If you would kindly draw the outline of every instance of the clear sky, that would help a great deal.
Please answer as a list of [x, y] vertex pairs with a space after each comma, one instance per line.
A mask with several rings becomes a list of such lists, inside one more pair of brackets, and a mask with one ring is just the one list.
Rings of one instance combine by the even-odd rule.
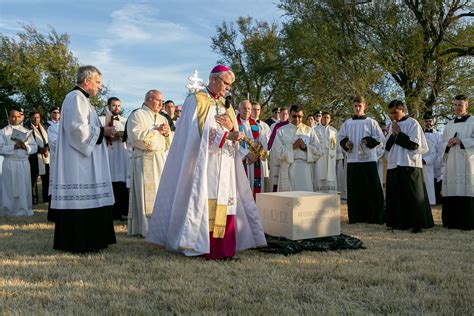
[[109, 87], [111, 94], [120, 98], [127, 111], [141, 105], [146, 91], [158, 88], [163, 94], [165, 99], [173, 99], [178, 104], [182, 103], [187, 93], [186, 85], [195, 68], [199, 73], [199, 77], [206, 81], [210, 70], [220, 57], [211, 50], [211, 36], [216, 35], [216, 27], [224, 21], [235, 22], [239, 16], [250, 16], [259, 20], [281, 22], [282, 12], [276, 7], [277, 0], [198, 0], [138, 0], [134, 1], [114, 0], [0, 0], [0, 32], [13, 37], [21, 28], [21, 24], [34, 25], [41, 33], [47, 33], [52, 26], [58, 33], [67, 33], [70, 37], [70, 48], [81, 65], [90, 64], [97, 66], [103, 74], [103, 83]]

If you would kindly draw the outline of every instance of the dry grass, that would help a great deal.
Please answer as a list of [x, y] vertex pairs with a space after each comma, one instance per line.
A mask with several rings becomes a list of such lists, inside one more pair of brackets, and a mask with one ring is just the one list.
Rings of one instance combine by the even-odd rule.
[[52, 249], [54, 226], [47, 222], [45, 210], [37, 210], [32, 218], [0, 218], [0, 314], [187, 314], [191, 313], [286, 314], [435, 314], [474, 315], [473, 299], [474, 277], [474, 232], [444, 229], [440, 225], [439, 208], [434, 210], [436, 226], [419, 234], [389, 230], [383, 226], [358, 224], [348, 225], [344, 206], [342, 228], [344, 233], [362, 239], [367, 250], [332, 252], [305, 252], [289, 257], [252, 251], [239, 252], [240, 262], [206, 262], [199, 258], [190, 258], [166, 252], [162, 249], [126, 235], [126, 226], [116, 223], [118, 244], [98, 254], [78, 255], [57, 252]]

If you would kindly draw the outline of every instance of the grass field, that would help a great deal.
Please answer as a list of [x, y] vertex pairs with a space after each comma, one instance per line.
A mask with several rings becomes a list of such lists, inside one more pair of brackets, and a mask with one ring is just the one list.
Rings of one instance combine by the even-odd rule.
[[280, 314], [430, 314], [474, 315], [474, 231], [447, 230], [441, 226], [439, 207], [433, 210], [436, 226], [419, 234], [402, 231], [392, 231], [383, 226], [358, 224], [348, 226], [346, 208], [343, 204], [342, 232], [364, 241], [365, 250], [332, 252], [304, 252], [291, 256], [268, 254], [253, 250], [238, 253], [239, 261], [223, 262], [207, 262], [200, 258], [189, 258], [167, 252], [161, 248], [145, 243], [143, 239], [126, 236], [126, 226], [116, 222], [117, 244], [98, 254], [74, 255], [52, 250], [54, 226], [46, 221], [46, 210], [37, 209], [31, 218], [12, 218], [0, 217], [0, 314], [187, 314], [191, 313]]

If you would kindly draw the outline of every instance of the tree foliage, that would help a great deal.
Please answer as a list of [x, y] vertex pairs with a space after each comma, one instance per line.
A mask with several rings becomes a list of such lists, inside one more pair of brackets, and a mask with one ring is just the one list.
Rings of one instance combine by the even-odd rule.
[[[58, 34], [52, 27], [48, 34], [42, 34], [34, 26], [23, 25], [23, 30], [14, 37], [9, 37], [0, 33], [0, 90], [2, 94], [0, 101], [6, 108], [16, 105], [22, 107], [26, 114], [33, 109], [38, 110], [45, 119], [49, 108], [62, 105], [65, 95], [76, 85], [76, 76], [78, 65], [77, 59], [72, 53], [69, 47], [69, 36], [65, 34]], [[91, 101], [97, 106], [101, 107], [105, 104], [103, 97], [107, 91], [106, 86], [99, 96]]]
[[278, 36], [278, 29], [276, 23], [270, 24], [266, 22], [255, 21], [250, 17], [241, 17], [236, 21], [237, 27], [232, 23], [223, 22], [222, 25], [217, 27], [217, 33], [212, 39], [212, 49], [221, 55], [219, 62], [223, 63], [231, 67], [235, 74], [237, 79], [233, 86], [233, 93], [236, 100], [241, 100], [249, 98], [254, 101], [258, 101], [264, 106], [270, 103], [281, 83], [282, 78], [281, 73], [281, 69], [284, 62], [280, 47], [281, 42]]
[[[238, 18], [238, 31], [224, 22], [213, 39], [213, 48], [237, 73], [236, 89], [241, 97], [249, 90], [253, 96], [257, 88], [267, 92], [273, 102], [281, 104], [300, 103], [310, 112], [317, 109], [330, 110], [335, 118], [344, 119], [351, 114], [350, 97], [355, 94], [361, 94], [367, 98], [371, 115], [380, 121], [388, 118], [385, 106], [391, 99], [398, 98], [404, 100], [412, 116], [419, 118], [428, 110], [433, 110], [436, 115], [443, 116], [452, 113], [451, 102], [453, 96], [461, 93], [472, 96], [474, 91], [474, 47], [473, 2], [468, 0], [399, 0], [395, 1], [309, 0], [281, 0], [279, 6], [286, 14], [280, 30], [274, 25], [268, 29], [261, 27], [265, 22], [253, 23], [251, 18]], [[256, 60], [251, 56], [257, 56], [269, 50], [273, 58]], [[271, 45], [265, 46], [268, 42], [260, 40], [271, 29]], [[270, 72], [258, 72], [257, 69], [266, 69]], [[260, 80], [256, 73], [269, 80]], [[268, 68], [263, 67], [270, 60]]]
[[[285, 42], [288, 51], [300, 58], [295, 66], [306, 78], [310, 77], [316, 82], [302, 93], [306, 95], [312, 95], [315, 99], [326, 98], [326, 104], [335, 99], [347, 100], [347, 95], [356, 93], [365, 95], [374, 106], [372, 110], [374, 115], [383, 119], [384, 114], [383, 105], [391, 99], [397, 97], [405, 100], [412, 115], [416, 117], [422, 116], [424, 112], [450, 100], [452, 95], [461, 91], [467, 94], [472, 93], [472, 76], [468, 75], [473, 72], [474, 38], [472, 19], [472, 3], [466, 0], [425, 1], [417, 0], [391, 1], [372, 1], [358, 6], [353, 1], [305, 0], [283, 0], [279, 6], [287, 13], [289, 20], [284, 26]], [[298, 40], [290, 40], [295, 38], [295, 33], [299, 35]], [[303, 69], [299, 69], [303, 63]]]

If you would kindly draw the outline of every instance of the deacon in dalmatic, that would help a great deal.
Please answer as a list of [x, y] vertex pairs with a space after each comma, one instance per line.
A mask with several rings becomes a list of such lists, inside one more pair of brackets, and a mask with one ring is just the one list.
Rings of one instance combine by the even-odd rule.
[[0, 130], [0, 154], [4, 159], [2, 167], [1, 185], [0, 208], [0, 216], [29, 216], [33, 215], [32, 206], [32, 198], [30, 168], [29, 160], [28, 159], [29, 155], [37, 152], [37, 145], [31, 132], [21, 125], [22, 117], [19, 109], [12, 109], [9, 114], [9, 125]]
[[101, 73], [96, 67], [88, 65], [79, 67], [77, 77], [77, 86], [67, 94], [61, 108], [62, 116], [59, 123], [57, 144], [54, 155], [51, 190], [51, 210], [55, 215], [54, 249], [80, 253], [96, 251], [107, 247], [116, 242], [112, 216], [112, 206], [114, 202], [106, 144], [104, 136], [114, 137], [115, 128], [110, 126], [103, 127], [95, 110], [89, 98], [97, 95], [101, 87]]
[[128, 217], [128, 234], [133, 235], [146, 236], [148, 228], [148, 218], [152, 213], [153, 207], [162, 176], [163, 170], [172, 140], [173, 134], [166, 118], [159, 113], [163, 107], [163, 98], [162, 93], [158, 90], [151, 90], [146, 93], [144, 102], [142, 107], [134, 112], [129, 116], [127, 125], [128, 143], [133, 149], [131, 172], [131, 183], [130, 198], [131, 200]]
[[334, 127], [330, 126], [331, 116], [329, 112], [324, 112], [322, 118], [320, 125], [314, 125], [314, 129], [321, 145], [322, 156], [318, 160], [315, 165], [313, 178], [314, 180], [314, 191], [318, 191], [334, 193], [337, 192], [337, 181], [336, 168], [338, 163], [342, 163], [343, 156], [341, 146], [337, 141], [337, 131]]
[[121, 115], [121, 102], [119, 98], [115, 97], [110, 97], [107, 101], [107, 105], [108, 109], [105, 115], [100, 117], [101, 123], [105, 126], [112, 126], [115, 128], [116, 132], [114, 137], [106, 137], [106, 141], [108, 153], [110, 170], [115, 202], [113, 206], [113, 216], [114, 220], [121, 220], [128, 215], [129, 197], [128, 189], [126, 185], [128, 170], [129, 150], [128, 152], [126, 142], [122, 141], [125, 126], [127, 119]]
[[423, 131], [419, 123], [414, 119], [405, 114], [406, 108], [403, 102], [399, 100], [392, 100], [388, 106], [392, 122], [390, 126], [388, 135], [385, 146], [387, 153], [387, 172], [386, 193], [387, 215], [387, 226], [399, 229], [407, 229], [412, 228], [412, 232], [416, 233], [420, 232], [422, 228], [429, 228], [434, 226], [431, 210], [427, 193], [423, 178], [423, 172], [422, 155], [429, 150]]
[[251, 118], [252, 105], [250, 101], [244, 99], [239, 106], [237, 119], [239, 131], [245, 134], [247, 142], [246, 141], [240, 142], [240, 154], [253, 194], [254, 200], [256, 197], [256, 193], [265, 192], [264, 181], [266, 173], [265, 172], [266, 162], [265, 153], [267, 150], [267, 142], [265, 136], [261, 131], [257, 122]]
[[355, 96], [352, 100], [352, 105], [354, 112], [354, 116], [344, 122], [338, 134], [338, 139], [342, 148], [347, 153], [347, 199], [349, 223], [356, 223], [363, 222], [368, 223], [381, 224], [385, 222], [384, 209], [384, 198], [377, 168], [377, 146], [382, 146], [384, 136], [377, 122], [364, 114], [367, 106], [364, 96]]
[[445, 162], [444, 174], [442, 188], [443, 197], [442, 216], [443, 226], [450, 228], [455, 228], [467, 230], [474, 230], [474, 117], [468, 114], [468, 98], [464, 95], [458, 95], [453, 100], [455, 118], [447, 124], [444, 130], [440, 148], [442, 157]]
[[290, 106], [290, 124], [284, 126], [279, 129], [276, 135], [273, 145], [273, 152], [280, 165], [278, 179], [278, 192], [287, 191], [313, 191], [313, 176], [312, 172], [314, 163], [318, 160], [321, 155], [321, 150], [319, 141], [313, 128], [311, 128], [303, 123], [304, 119], [303, 108], [297, 105]]
[[180, 157], [172, 161], [168, 159], [162, 175], [167, 180], [160, 183], [152, 217], [150, 222], [147, 240], [164, 246], [170, 251], [182, 253], [188, 256], [202, 255], [209, 260], [219, 260], [233, 258], [236, 251], [266, 245], [263, 229], [247, 178], [239, 154], [239, 142], [245, 135], [239, 131], [235, 113], [231, 107], [226, 108], [224, 96], [231, 86], [235, 79], [234, 73], [224, 66], [218, 64], [211, 72], [208, 85], [205, 89], [189, 95], [185, 101], [179, 123], [170, 151], [169, 157]]

